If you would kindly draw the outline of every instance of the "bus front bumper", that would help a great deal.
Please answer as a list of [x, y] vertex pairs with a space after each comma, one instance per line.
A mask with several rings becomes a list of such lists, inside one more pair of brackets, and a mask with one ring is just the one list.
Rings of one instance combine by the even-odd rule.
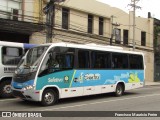
[[23, 90], [12, 89], [13, 96], [14, 96], [21, 99], [25, 100], [34, 101], [41, 101], [41, 92], [36, 90], [29, 90], [21, 91]]

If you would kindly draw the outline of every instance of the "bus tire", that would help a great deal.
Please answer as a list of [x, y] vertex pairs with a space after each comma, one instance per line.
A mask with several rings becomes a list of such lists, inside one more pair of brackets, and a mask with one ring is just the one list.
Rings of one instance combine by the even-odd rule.
[[117, 83], [115, 94], [115, 96], [119, 97], [123, 95], [124, 91], [124, 89], [123, 85], [119, 83], [118, 85]]
[[9, 80], [4, 80], [6, 81], [2, 81], [0, 84], [0, 97], [3, 98], [8, 98], [13, 97], [11, 89], [11, 81]]
[[58, 97], [56, 96], [58, 96], [56, 92], [55, 91], [51, 89], [48, 89], [44, 91], [42, 95], [42, 99], [41, 104], [44, 106], [50, 106], [54, 104], [55, 104], [58, 99]]

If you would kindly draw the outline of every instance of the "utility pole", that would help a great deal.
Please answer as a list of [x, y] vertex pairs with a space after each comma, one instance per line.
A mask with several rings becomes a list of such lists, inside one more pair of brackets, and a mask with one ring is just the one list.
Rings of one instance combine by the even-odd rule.
[[132, 7], [133, 7], [133, 38], [132, 42], [133, 44], [133, 52], [135, 49], [135, 32], [136, 20], [135, 21], [136, 13], [136, 9], [141, 9], [141, 7], [136, 5], [138, 3], [135, 3], [141, 1], [139, 0], [131, 0], [131, 4], [128, 5]]
[[52, 43], [53, 30], [54, 26], [55, 12], [55, 2], [63, 2], [66, 0], [50, 0], [47, 4], [43, 9], [43, 11], [46, 15], [46, 32], [47, 30], [46, 37], [46, 43]]
[[46, 39], [46, 43], [52, 43], [52, 38], [53, 34], [52, 30], [53, 32], [53, 28], [54, 20], [53, 22], [54, 18], [53, 20], [54, 14], [54, 7], [55, 9], [54, 2], [56, 1], [50, 0], [51, 1], [47, 4], [48, 8], [47, 14], [46, 17], [46, 32], [47, 30]]

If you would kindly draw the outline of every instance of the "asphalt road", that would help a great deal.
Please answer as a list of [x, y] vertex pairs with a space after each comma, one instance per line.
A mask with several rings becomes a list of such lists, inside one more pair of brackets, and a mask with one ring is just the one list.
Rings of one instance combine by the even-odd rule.
[[[40, 103], [32, 102], [27, 102], [16, 98], [10, 99], [0, 99], [0, 111], [63, 111], [61, 112], [68, 111], [87, 111], [91, 112], [96, 111], [160, 111], [160, 85], [156, 85], [158, 86], [146, 86], [142, 88], [126, 91], [124, 95], [120, 97], [116, 97], [115, 98], [113, 94], [106, 94], [89, 96], [72, 98], [65, 99], [59, 100], [59, 102], [53, 106], [46, 107], [42, 107]], [[98, 118], [103, 120], [103, 117]], [[98, 112], [96, 113], [94, 114], [98, 114]]]

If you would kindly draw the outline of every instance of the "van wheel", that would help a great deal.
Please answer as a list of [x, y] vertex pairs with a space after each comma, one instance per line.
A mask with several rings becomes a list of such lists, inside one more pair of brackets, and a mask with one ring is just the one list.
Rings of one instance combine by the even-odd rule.
[[118, 84], [116, 88], [115, 95], [116, 96], [118, 97], [123, 95], [124, 91], [124, 88], [122, 84]]
[[50, 106], [54, 104], [58, 99], [58, 97], [56, 96], [58, 96], [56, 92], [55, 91], [51, 89], [48, 89], [44, 91], [42, 95], [42, 99], [41, 104], [44, 106]]
[[1, 82], [0, 85], [0, 97], [4, 98], [8, 98], [13, 97], [11, 87], [11, 82], [8, 80]]

